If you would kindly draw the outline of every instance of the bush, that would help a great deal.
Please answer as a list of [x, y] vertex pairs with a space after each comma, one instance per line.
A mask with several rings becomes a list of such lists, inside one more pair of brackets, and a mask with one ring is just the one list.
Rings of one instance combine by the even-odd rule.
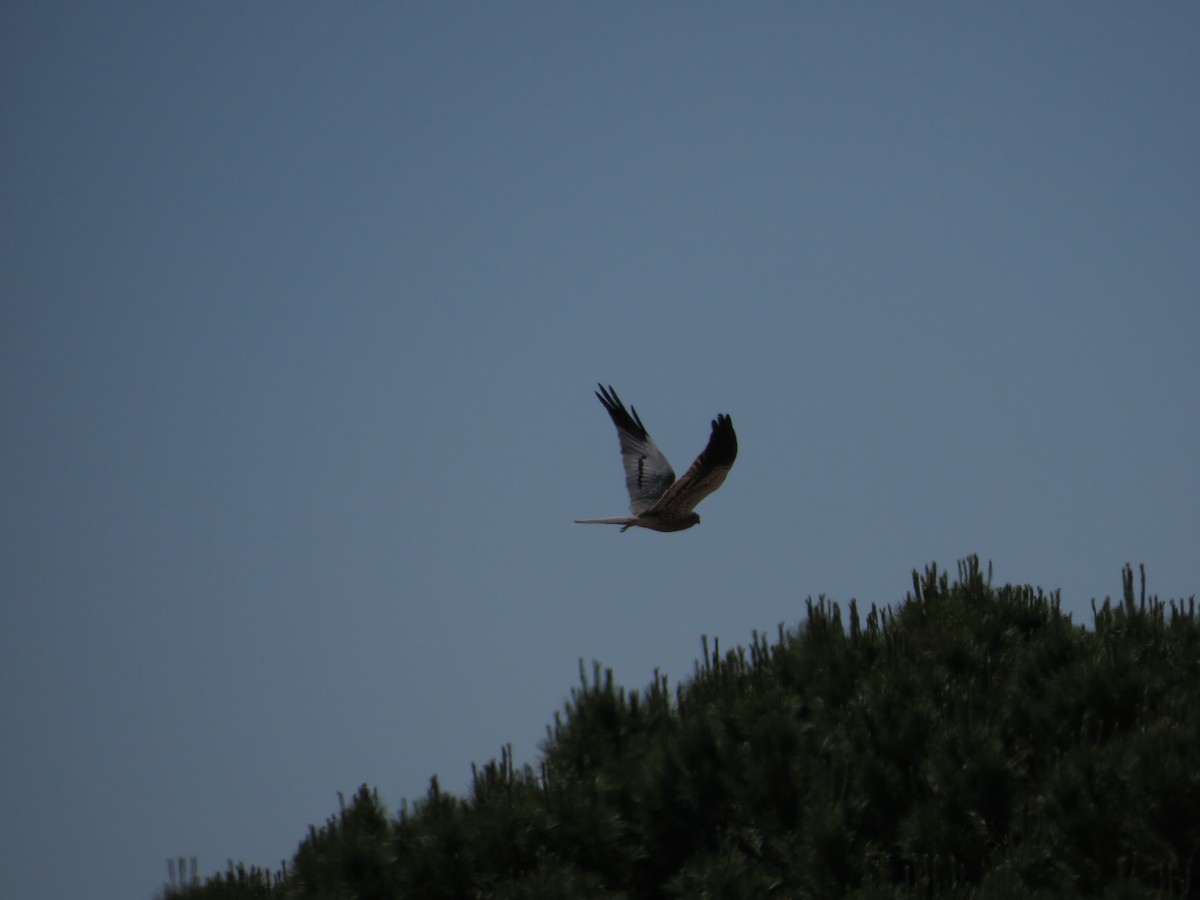
[[659, 673], [643, 691], [626, 691], [598, 664], [586, 671], [547, 733], [539, 768], [515, 767], [509, 749], [476, 771], [468, 799], [441, 793], [435, 778], [425, 799], [389, 818], [375, 793], [364, 786], [322, 829], [310, 829], [290, 867], [273, 874], [239, 867], [199, 885], [170, 885], [167, 898], [424, 898], [913, 897], [1200, 896], [1195, 862], [1200, 846], [1200, 629], [1193, 602], [1163, 604], [1134, 592], [1133, 571], [1125, 567], [1122, 601], [1094, 607], [1094, 629], [1079, 627], [1060, 611], [1059, 598], [1028, 587], [993, 588], [974, 557], [962, 562], [955, 583], [934, 566], [914, 575], [912, 592], [895, 609], [871, 607], [863, 618], [852, 600], [844, 627], [840, 609], [823, 598], [810, 602], [802, 625], [723, 654], [705, 640], [693, 675], [673, 689]]

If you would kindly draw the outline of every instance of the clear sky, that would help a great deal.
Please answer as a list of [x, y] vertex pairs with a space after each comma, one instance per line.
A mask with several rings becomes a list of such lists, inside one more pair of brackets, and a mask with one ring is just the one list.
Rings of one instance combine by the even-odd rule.
[[[995, 579], [1061, 589], [1064, 607], [1086, 623], [1091, 598], [1119, 594], [1121, 565], [1146, 563], [1151, 591], [1172, 598], [1200, 590], [1200, 5], [1186, 4], [104, 3], [6, 2], [0, 12], [0, 411], [0, 595], [0, 895], [6, 898], [150, 898], [167, 877], [167, 857], [196, 855], [205, 874], [233, 859], [273, 867], [364, 781], [392, 807], [423, 795], [432, 773], [455, 792], [507, 741], [529, 763], [577, 676], [579, 660], [601, 659], [628, 686], [688, 675], [705, 633], [728, 647], [801, 618], [806, 595], [884, 603], [902, 599], [914, 568], [975, 553], [995, 564]], [[741, 453], [724, 487], [701, 506], [702, 525], [677, 535], [573, 525], [571, 519], [627, 511], [615, 431], [591, 391], [601, 379], [634, 404], [678, 472], [701, 450], [716, 412], [733, 415]]]

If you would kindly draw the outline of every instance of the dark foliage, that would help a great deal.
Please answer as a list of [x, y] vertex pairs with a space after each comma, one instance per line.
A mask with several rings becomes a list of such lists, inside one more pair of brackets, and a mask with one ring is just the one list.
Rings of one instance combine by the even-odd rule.
[[625, 691], [597, 664], [587, 672], [548, 732], [539, 769], [515, 766], [509, 750], [477, 770], [467, 799], [444, 794], [434, 779], [425, 799], [389, 818], [375, 793], [366, 787], [302, 842], [291, 865], [273, 873], [237, 866], [200, 884], [171, 884], [164, 898], [590, 898], [1055, 897], [1200, 897], [1200, 626], [1193, 601], [1165, 604], [1135, 593], [1133, 571], [1126, 566], [1122, 601], [1094, 607], [1094, 629], [1074, 625], [1060, 610], [1058, 597], [1025, 586], [993, 588], [973, 557], [960, 564], [956, 583], [931, 565], [896, 610], [849, 605], [847, 620], [826, 600], [809, 601], [803, 625], [724, 654], [706, 642], [692, 678], [672, 689], [660, 674], [642, 691]]

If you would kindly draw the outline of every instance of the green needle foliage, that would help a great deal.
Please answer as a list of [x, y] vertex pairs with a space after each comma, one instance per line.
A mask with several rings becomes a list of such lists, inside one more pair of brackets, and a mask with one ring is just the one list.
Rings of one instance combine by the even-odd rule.
[[364, 787], [321, 828], [311, 828], [291, 864], [274, 873], [237, 866], [200, 884], [173, 880], [162, 897], [173, 898], [492, 898], [496, 900], [653, 898], [1112, 897], [1200, 897], [1200, 625], [1193, 601], [1164, 603], [1135, 593], [1133, 571], [1126, 566], [1122, 601], [1093, 607], [1094, 628], [1079, 627], [1060, 611], [1059, 598], [1028, 587], [992, 587], [975, 558], [968, 558], [954, 583], [934, 566], [913, 577], [913, 590], [897, 608], [840, 609], [823, 598], [808, 602], [806, 622], [723, 654], [706, 641], [692, 677], [673, 688], [658, 672], [645, 690], [625, 690], [598, 664], [587, 670], [548, 730], [539, 767], [516, 767], [509, 748], [475, 772], [469, 797], [443, 794], [435, 777], [425, 798], [390, 818], [375, 792]]

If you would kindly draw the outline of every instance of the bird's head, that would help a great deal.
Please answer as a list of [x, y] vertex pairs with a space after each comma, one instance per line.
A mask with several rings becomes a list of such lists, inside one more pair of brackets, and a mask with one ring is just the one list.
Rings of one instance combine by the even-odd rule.
[[700, 518], [699, 514], [693, 511], [677, 520], [677, 524], [671, 530], [675, 531], [688, 529], [700, 523]]

